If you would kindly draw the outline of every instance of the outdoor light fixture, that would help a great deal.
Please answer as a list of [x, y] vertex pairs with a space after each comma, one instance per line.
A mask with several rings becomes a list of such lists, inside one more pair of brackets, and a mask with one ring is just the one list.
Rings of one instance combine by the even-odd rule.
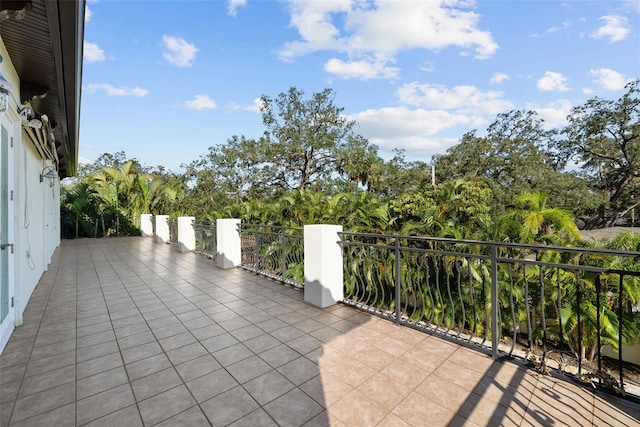
[[12, 88], [11, 84], [3, 76], [0, 72], [0, 115], [5, 113], [8, 109], [9, 101], [9, 93]]
[[[40, 180], [41, 184], [43, 182], [45, 178], [53, 180], [53, 179], [57, 177], [57, 175], [53, 167], [52, 166], [48, 166], [44, 168], [40, 174]], [[49, 186], [53, 186], [53, 181], [51, 181]]]

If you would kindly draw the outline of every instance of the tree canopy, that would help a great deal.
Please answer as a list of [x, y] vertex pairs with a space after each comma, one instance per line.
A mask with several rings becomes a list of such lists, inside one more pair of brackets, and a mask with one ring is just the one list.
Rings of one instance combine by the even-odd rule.
[[583, 105], [575, 107], [568, 118], [569, 124], [563, 131], [565, 137], [556, 144], [560, 157], [565, 161], [574, 160], [586, 176], [592, 189], [602, 196], [596, 213], [587, 221], [590, 227], [613, 225], [623, 215], [640, 204], [640, 80], [636, 80], [626, 85], [627, 91], [619, 100], [605, 100], [598, 98], [592, 98]]
[[392, 158], [382, 159], [376, 146], [354, 131], [355, 123], [346, 118], [341, 107], [334, 105], [335, 93], [329, 88], [308, 96], [295, 86], [273, 98], [264, 94], [260, 100], [264, 133], [256, 139], [235, 135], [222, 144], [212, 145], [206, 154], [186, 165], [184, 174], [175, 174], [160, 166], [150, 167], [128, 158], [124, 152], [102, 154], [93, 164], [82, 166], [78, 178], [65, 191], [64, 210], [68, 213], [69, 235], [91, 234], [82, 224], [101, 218], [135, 217], [142, 212], [191, 215], [202, 218], [230, 215], [295, 225], [311, 221], [340, 221], [362, 230], [369, 226], [378, 230], [471, 237], [476, 239], [546, 241], [549, 229], [561, 230], [567, 238], [576, 236], [567, 224], [577, 218], [584, 220], [589, 228], [614, 224], [640, 204], [640, 81], [631, 82], [619, 100], [592, 99], [572, 110], [566, 128], [549, 129], [535, 111], [513, 111], [502, 113], [482, 132], [473, 129], [462, 136], [459, 143], [442, 155], [433, 157], [437, 178], [435, 187], [431, 181], [431, 166], [422, 161], [408, 160], [403, 150], [396, 149]]

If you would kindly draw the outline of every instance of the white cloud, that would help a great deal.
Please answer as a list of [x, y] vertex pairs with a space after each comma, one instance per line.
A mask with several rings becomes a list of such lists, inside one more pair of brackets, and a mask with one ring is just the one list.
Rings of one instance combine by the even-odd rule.
[[246, 0], [228, 0], [228, 7], [227, 9], [228, 15], [232, 16], [236, 16], [238, 7], [239, 8], [247, 6], [246, 5]]
[[279, 52], [280, 59], [291, 60], [302, 55], [320, 50], [341, 52], [347, 55], [348, 59], [331, 63], [329, 68], [338, 70], [340, 74], [358, 78], [358, 70], [364, 78], [372, 78], [372, 68], [386, 71], [379, 76], [395, 77], [398, 71], [387, 67], [387, 63], [393, 63], [398, 52], [416, 49], [427, 49], [435, 52], [450, 47], [475, 51], [475, 57], [483, 59], [491, 56], [499, 49], [491, 34], [478, 28], [479, 15], [469, 9], [471, 2], [454, 2], [447, 0], [420, 2], [402, 2], [398, 1], [368, 2], [344, 0], [323, 1], [289, 0], [289, 9], [291, 16], [291, 26], [297, 29], [301, 39], [285, 43]]
[[101, 83], [97, 84], [88, 84], [88, 93], [95, 93], [101, 90], [105, 91], [109, 96], [125, 96], [142, 97], [146, 96], [150, 92], [146, 89], [144, 89], [137, 87], [132, 88], [126, 87], [122, 87], [118, 88], [106, 83]]
[[502, 82], [510, 80], [510, 76], [506, 74], [502, 73], [494, 73], [489, 82], [490, 84], [494, 85], [502, 83]]
[[551, 34], [569, 29], [573, 24], [570, 20], [565, 20], [562, 24], [550, 27], [543, 33], [541, 34], [539, 33], [535, 33], [531, 35], [531, 37], [538, 38], [538, 37], [542, 37], [547, 34]]
[[364, 60], [360, 61], [348, 61], [346, 62], [332, 57], [324, 66], [324, 70], [329, 73], [344, 79], [359, 78], [364, 80], [384, 78], [384, 79], [397, 77], [399, 69], [394, 67], [389, 67], [385, 66], [384, 62], [369, 62]]
[[80, 156], [78, 158], [78, 164], [90, 164], [93, 162], [87, 158]]
[[552, 129], [562, 127], [567, 124], [566, 118], [570, 114], [573, 107], [572, 103], [568, 100], [564, 99], [560, 99], [542, 106], [540, 105], [531, 103], [526, 105], [526, 109], [536, 111], [538, 114], [544, 121], [543, 125], [545, 129]]
[[355, 120], [359, 125], [358, 132], [368, 138], [388, 139], [414, 137], [421, 137], [434, 135], [444, 130], [460, 125], [468, 125], [482, 120], [468, 115], [456, 114], [441, 110], [411, 109], [404, 107], [387, 107], [379, 109], [370, 109], [349, 116], [349, 120]]
[[566, 20], [560, 25], [551, 27], [547, 29], [547, 33], [553, 33], [565, 30], [571, 27], [572, 23], [571, 21], [567, 20]]
[[92, 13], [88, 5], [89, 4], [85, 4], [85, 16], [84, 14], [85, 23], [90, 21], [92, 16]]
[[486, 114], [493, 115], [514, 108], [511, 102], [502, 99], [503, 93], [498, 91], [488, 91], [484, 92], [473, 86], [456, 86], [450, 89], [441, 85], [425, 84], [420, 84], [416, 82], [412, 82], [402, 86], [397, 90], [396, 94], [400, 102], [407, 105], [448, 110], [455, 110], [458, 112], [472, 112], [476, 114]]
[[609, 42], [611, 43], [624, 40], [630, 32], [628, 21], [626, 17], [617, 15], [610, 15], [606, 16], [602, 16], [600, 20], [605, 22], [605, 24], [592, 33], [589, 37], [596, 38], [609, 38]]
[[92, 62], [101, 62], [105, 60], [105, 56], [104, 51], [98, 45], [98, 44], [85, 41], [83, 47], [83, 57], [84, 61], [91, 63]]
[[425, 62], [423, 66], [420, 67], [420, 71], [421, 70], [425, 72], [431, 72], [435, 71], [435, 66], [433, 62], [428, 61], [426, 62]]
[[262, 106], [262, 102], [261, 98], [255, 98], [252, 104], [248, 106], [243, 107], [243, 109], [247, 111], [260, 112]]
[[262, 104], [261, 98], [255, 98], [252, 103], [253, 104], [247, 105], [243, 105], [235, 103], [231, 103], [230, 108], [230, 109], [234, 111], [241, 110], [254, 112], [258, 112], [259, 114]]
[[217, 107], [216, 103], [206, 95], [200, 94], [194, 96], [194, 100], [185, 101], [184, 106], [190, 109], [196, 110], [213, 109]]
[[457, 143], [458, 139], [434, 136], [439, 132], [461, 125], [474, 125], [478, 122], [473, 118], [467, 116], [449, 113], [441, 110], [409, 109], [405, 107], [385, 108], [374, 110], [367, 110], [348, 116], [348, 120], [355, 120], [359, 125], [357, 131], [382, 150], [389, 151], [396, 148], [406, 149], [408, 154], [412, 156], [423, 156], [446, 152], [447, 148]]
[[181, 67], [189, 67], [193, 65], [193, 61], [195, 58], [196, 53], [199, 49], [195, 47], [195, 45], [188, 42], [182, 38], [165, 35], [163, 35], [163, 41], [165, 49], [163, 56], [169, 63]]
[[640, 3], [636, 0], [628, 0], [624, 2], [623, 3], [623, 9], [640, 14]]
[[567, 85], [567, 79], [560, 73], [550, 71], [546, 71], [544, 76], [537, 81], [537, 88], [541, 91], [556, 91], [560, 92], [569, 91], [570, 89]]
[[591, 69], [589, 73], [593, 78], [594, 82], [599, 86], [605, 90], [614, 91], [623, 89], [627, 83], [634, 79], [624, 77], [623, 75], [613, 70], [606, 68], [602, 68], [600, 69]]

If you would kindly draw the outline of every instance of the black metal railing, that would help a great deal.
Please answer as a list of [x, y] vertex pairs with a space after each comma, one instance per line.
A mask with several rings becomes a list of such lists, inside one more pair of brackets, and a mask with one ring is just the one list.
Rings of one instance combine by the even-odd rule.
[[194, 220], [193, 225], [195, 235], [196, 247], [196, 252], [204, 254], [213, 257], [217, 256], [217, 243], [216, 220]]
[[169, 243], [173, 245], [177, 244], [178, 242], [178, 221], [177, 217], [170, 216], [168, 219], [169, 235]]
[[[512, 244], [341, 232], [344, 261], [345, 302], [388, 318], [400, 324], [430, 332], [489, 353], [494, 357], [523, 357], [543, 372], [555, 369], [581, 382], [631, 396], [640, 397], [640, 367], [623, 361], [623, 346], [640, 339], [640, 315], [636, 308], [640, 301], [640, 254], [636, 252]], [[618, 357], [608, 359], [601, 351], [609, 345]]]
[[304, 281], [304, 247], [303, 228], [288, 227], [252, 224], [241, 224], [239, 230], [241, 238], [241, 267], [259, 274], [299, 287], [303, 287]]

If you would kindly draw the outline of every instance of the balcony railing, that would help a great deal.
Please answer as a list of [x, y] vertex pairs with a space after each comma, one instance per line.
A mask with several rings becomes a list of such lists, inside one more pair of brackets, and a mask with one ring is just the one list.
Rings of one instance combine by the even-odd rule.
[[[623, 361], [623, 346], [631, 336], [637, 336], [640, 325], [640, 315], [631, 301], [637, 302], [640, 289], [640, 272], [625, 268], [640, 254], [632, 252], [559, 247], [491, 243], [485, 242], [354, 233], [342, 233], [346, 303], [371, 311], [401, 324], [433, 333], [492, 354], [494, 358], [519, 356], [527, 359], [543, 373], [555, 369], [584, 383], [608, 388], [620, 394], [640, 395], [637, 365], [633, 366]], [[607, 346], [613, 349], [613, 358], [604, 356], [603, 349]]]
[[[584, 384], [621, 394], [640, 402], [640, 308], [640, 254], [635, 252], [488, 242], [331, 231], [326, 234], [315, 234], [320, 230], [337, 226], [308, 226], [313, 229], [250, 224], [224, 219], [217, 222], [193, 221], [196, 250], [214, 257], [221, 268], [239, 267], [302, 288], [307, 282], [310, 298], [331, 298], [373, 313], [402, 325], [434, 334], [490, 354], [494, 358], [525, 358], [542, 373], [554, 371]], [[341, 275], [323, 275], [322, 272], [335, 272], [342, 263]], [[638, 354], [626, 353], [634, 343]], [[305, 256], [309, 267], [322, 266], [305, 272]]]
[[299, 287], [303, 287], [304, 281], [304, 251], [303, 228], [250, 224], [240, 224], [241, 246], [241, 267], [259, 274]]
[[217, 244], [216, 221], [204, 220], [193, 220], [193, 227], [195, 235], [195, 241], [196, 247], [195, 251], [213, 257], [215, 257], [217, 253]]
[[178, 218], [172, 216], [167, 219], [168, 223], [169, 231], [169, 243], [174, 245], [178, 243]]

